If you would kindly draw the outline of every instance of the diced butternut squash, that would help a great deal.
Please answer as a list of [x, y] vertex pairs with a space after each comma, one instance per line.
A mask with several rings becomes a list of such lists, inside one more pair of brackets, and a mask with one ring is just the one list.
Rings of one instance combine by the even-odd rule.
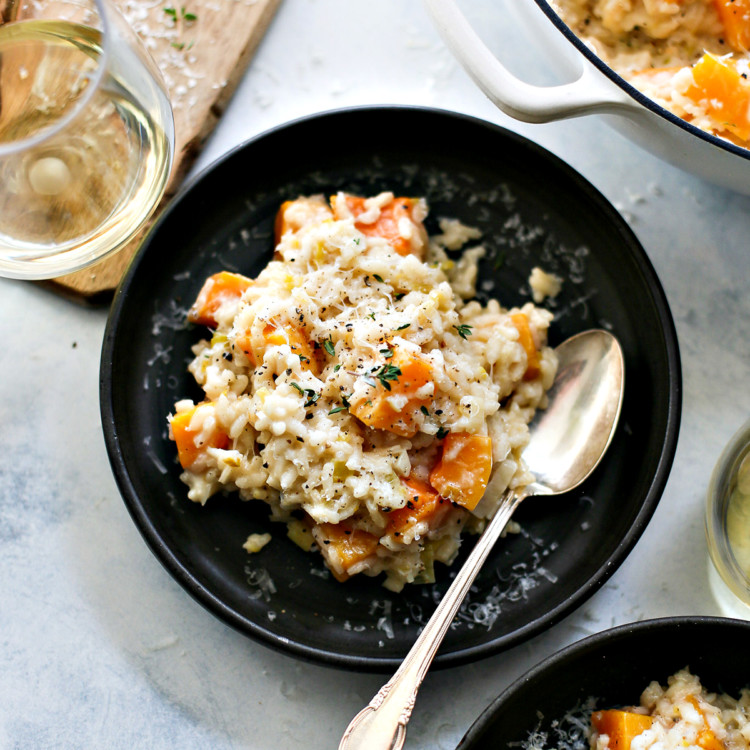
[[525, 350], [527, 357], [527, 366], [524, 376], [524, 380], [532, 380], [540, 375], [540, 362], [539, 353], [536, 347], [530, 327], [528, 317], [523, 313], [516, 313], [511, 315], [511, 319], [519, 334], [519, 342]]
[[724, 38], [731, 48], [738, 52], [746, 52], [750, 47], [750, 0], [713, 0], [724, 29]]
[[286, 209], [291, 205], [292, 201], [286, 201], [281, 204], [274, 221], [274, 246], [278, 245], [282, 237], [290, 228], [288, 223], [285, 218]]
[[367, 376], [374, 382], [369, 398], [355, 402], [348, 411], [369, 427], [385, 430], [406, 437], [413, 437], [418, 429], [415, 418], [421, 407], [429, 403], [431, 397], [421, 395], [420, 390], [432, 380], [431, 364], [420, 355], [395, 348], [393, 356], [384, 363], [380, 369]]
[[375, 554], [379, 541], [378, 537], [359, 529], [353, 528], [351, 524], [346, 521], [338, 524], [324, 523], [314, 528], [313, 533], [323, 556], [336, 579], [342, 582], [349, 577], [348, 570], [354, 565], [365, 560]]
[[401, 479], [408, 494], [408, 498], [405, 506], [389, 512], [386, 530], [387, 534], [401, 535], [410, 527], [425, 521], [432, 527], [438, 526], [442, 518], [451, 506], [449, 501], [440, 496], [436, 490], [428, 484], [413, 477]]
[[190, 428], [191, 421], [199, 405], [170, 417], [171, 435], [177, 446], [179, 462], [184, 469], [188, 469], [208, 447], [226, 449], [229, 444], [229, 438], [224, 432], [217, 428], [204, 437], [202, 443], [196, 445], [196, 440], [201, 434], [202, 430], [195, 430]]
[[460, 505], [470, 511], [474, 510], [481, 499], [487, 486], [492, 468], [492, 442], [489, 436], [464, 433], [450, 433], [444, 438], [441, 458], [430, 473], [429, 481], [432, 486], [443, 497]]
[[732, 63], [706, 53], [692, 68], [694, 83], [685, 91], [685, 95], [704, 108], [710, 117], [720, 123], [720, 131], [727, 131], [744, 141], [750, 137], [750, 81], [743, 78]]
[[696, 739], [696, 744], [704, 750], [725, 750], [724, 745], [707, 725], [704, 725], [703, 729], [700, 730]]
[[[367, 211], [365, 198], [346, 194], [344, 197], [348, 210], [355, 219], [355, 227], [366, 236], [384, 238], [399, 255], [405, 256], [413, 253], [421, 256], [425, 243], [425, 231], [420, 219], [416, 218], [414, 210], [417, 203], [413, 198], [397, 197], [381, 207], [379, 217], [373, 222], [361, 222], [358, 218]], [[406, 226], [413, 225], [412, 236], [403, 236], [401, 223], [403, 219], [409, 222]], [[335, 197], [330, 200], [334, 208], [334, 218], [339, 219], [346, 218], [337, 209], [337, 202]]]
[[653, 722], [653, 717], [628, 711], [610, 709], [592, 713], [591, 719], [594, 729], [600, 734], [606, 734], [609, 738], [609, 750], [629, 750], [633, 739], [651, 726]]
[[252, 285], [253, 280], [239, 274], [226, 271], [222, 271], [209, 277], [204, 284], [195, 302], [188, 313], [188, 320], [194, 323], [211, 327], [217, 327], [216, 313], [222, 305], [229, 301], [239, 300], [246, 289]]
[[724, 745], [716, 736], [708, 725], [705, 714], [695, 696], [689, 695], [686, 700], [691, 703], [699, 713], [703, 720], [703, 726], [696, 738], [696, 744], [704, 750], [724, 750]]
[[301, 197], [292, 201], [284, 201], [276, 215], [274, 226], [274, 236], [275, 246], [279, 243], [284, 234], [288, 232], [295, 233], [306, 226], [332, 218], [333, 212], [321, 194], [317, 196]]
[[293, 325], [289, 325], [282, 328], [268, 323], [264, 328], [263, 332], [264, 346], [254, 348], [249, 333], [240, 334], [235, 339], [235, 345], [247, 355], [254, 367], [263, 360], [263, 353], [268, 346], [280, 346], [284, 344], [289, 345], [293, 353], [299, 356], [303, 369], [308, 369], [316, 375], [320, 374], [324, 361], [324, 356], [321, 349], [316, 349], [314, 345], [310, 343], [301, 329]]

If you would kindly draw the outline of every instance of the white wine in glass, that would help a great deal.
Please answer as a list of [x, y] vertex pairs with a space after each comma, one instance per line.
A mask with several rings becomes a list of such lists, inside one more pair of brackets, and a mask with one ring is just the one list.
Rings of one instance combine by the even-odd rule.
[[33, 3], [54, 13], [54, 17], [17, 14], [16, 19], [0, 25], [0, 275], [28, 279], [49, 278], [86, 267], [121, 248], [142, 228], [163, 195], [173, 160], [174, 134], [172, 111], [158, 70], [123, 17], [103, 0]]

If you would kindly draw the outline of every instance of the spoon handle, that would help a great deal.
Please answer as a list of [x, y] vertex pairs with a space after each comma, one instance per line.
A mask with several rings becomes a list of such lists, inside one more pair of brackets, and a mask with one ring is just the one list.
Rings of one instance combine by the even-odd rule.
[[407, 725], [415, 702], [418, 690], [433, 659], [464, 598], [492, 548], [523, 497], [508, 489], [503, 496], [496, 512], [438, 606], [393, 677], [382, 687], [369, 704], [357, 714], [346, 729], [339, 746], [339, 750], [398, 750], [404, 746]]

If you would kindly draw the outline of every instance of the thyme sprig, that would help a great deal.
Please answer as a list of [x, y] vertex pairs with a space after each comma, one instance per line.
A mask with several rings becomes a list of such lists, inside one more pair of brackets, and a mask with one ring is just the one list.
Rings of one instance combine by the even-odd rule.
[[350, 393], [349, 396], [342, 396], [341, 399], [342, 405], [333, 407], [328, 413], [328, 415], [332, 415], [348, 409], [350, 406], [348, 399], [351, 395]]
[[[174, 25], [178, 27], [178, 32], [181, 37], [186, 25], [190, 25], [198, 20], [197, 14], [187, 10], [185, 6], [178, 8], [171, 6], [163, 7], [164, 14], [171, 19]], [[185, 41], [172, 41], [171, 46], [178, 50], [184, 50], [186, 47]], [[193, 47], [194, 40], [187, 45], [187, 50]]]
[[453, 327], [461, 338], [466, 339], [472, 334], [472, 326], [468, 324], [461, 324], [455, 325]]
[[307, 397], [307, 401], [305, 402], [304, 407], [308, 407], [314, 405], [319, 399], [321, 394], [310, 388], [304, 388], [294, 381], [290, 381], [290, 386], [296, 389], [301, 394]]
[[177, 8], [168, 6], [163, 9], [165, 14], [171, 18], [172, 20], [176, 22], [180, 20], [190, 23], [198, 20], [198, 16], [194, 13], [187, 10], [185, 6], [182, 6], [178, 12]]
[[391, 389], [390, 381], [397, 381], [402, 372], [400, 368], [391, 364], [384, 364], [381, 368], [374, 373], [375, 376], [386, 390], [390, 391]]

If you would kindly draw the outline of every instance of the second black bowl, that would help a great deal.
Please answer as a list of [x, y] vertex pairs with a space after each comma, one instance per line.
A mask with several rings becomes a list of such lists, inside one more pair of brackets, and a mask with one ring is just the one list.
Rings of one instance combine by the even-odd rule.
[[[638, 704], [643, 691], [653, 679], [665, 685], [668, 677], [687, 667], [709, 691], [724, 692], [737, 699], [743, 688], [750, 687], [750, 622], [724, 618], [684, 616], [643, 621], [610, 629], [584, 639], [550, 657], [526, 674], [499, 696], [471, 727], [459, 745], [460, 750], [496, 750], [509, 747], [525, 747], [533, 733], [542, 748], [556, 747], [557, 729], [565, 730], [564, 716], [581, 713], [580, 708], [587, 704], [590, 710]], [[588, 745], [581, 741], [572, 750], [587, 750]]]

